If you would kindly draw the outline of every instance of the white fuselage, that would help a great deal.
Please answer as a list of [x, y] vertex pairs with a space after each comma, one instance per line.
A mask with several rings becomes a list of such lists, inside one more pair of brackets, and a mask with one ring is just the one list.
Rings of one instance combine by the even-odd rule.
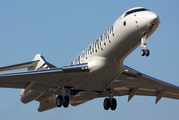
[[[133, 9], [143, 9], [141, 8], [134, 8], [127, 11], [122, 15], [103, 33], [84, 50], [69, 64], [71, 65], [75, 65], [84, 63], [88, 63], [88, 68], [90, 69], [90, 73], [87, 77], [74, 87], [75, 89], [92, 90], [100, 91], [105, 90], [110, 83], [114, 81], [116, 77], [120, 75], [123, 71], [124, 69], [123, 64], [123, 60], [136, 48], [140, 45], [142, 35], [146, 33], [147, 33], [147, 38], [156, 30], [159, 24], [159, 20], [156, 14], [152, 12], [147, 10], [143, 11], [134, 12]], [[128, 16], [126, 13], [129, 12]]]

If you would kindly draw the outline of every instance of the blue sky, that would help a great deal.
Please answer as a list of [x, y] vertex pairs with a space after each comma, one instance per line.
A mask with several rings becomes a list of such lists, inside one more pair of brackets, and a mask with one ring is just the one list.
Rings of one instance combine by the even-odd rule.
[[[148, 75], [173, 84], [179, 86], [179, 72], [178, 68], [179, 64], [179, 59], [178, 54], [179, 48], [178, 46], [179, 42], [178, 38], [179, 32], [178, 15], [179, 9], [177, 0], [168, 1], [156, 0], [145, 1], [141, 0], [131, 1], [133, 0], [97, 0], [75, 0], [77, 1], [70, 0], [66, 1], [58, 0], [49, 1], [41, 0], [35, 1], [37, 0], [25, 1], [21, 0], [17, 1], [9, 0], [9, 1], [0, 1], [0, 53], [1, 57], [0, 62], [0, 66], [4, 66], [14, 64], [31, 61], [36, 54], [40, 53], [51, 63], [59, 67], [66, 65], [70, 62], [97, 37], [107, 28], [122, 14], [127, 10], [131, 8], [141, 6], [147, 8], [160, 16], [161, 23], [155, 33], [148, 39], [149, 43], [146, 47], [151, 50], [151, 55], [148, 57], [141, 57], [140, 54], [141, 47], [140, 46], [131, 54], [127, 57], [124, 63], [129, 66]], [[155, 97], [139, 96], [134, 96], [130, 102], [127, 102], [128, 96], [116, 97], [118, 104], [116, 111], [105, 111], [103, 108], [103, 102], [104, 98], [95, 99], [77, 107], [70, 106], [66, 109], [62, 108], [58, 109], [58, 108], [41, 113], [37, 111], [38, 103], [36, 101], [26, 104], [21, 103], [19, 99], [20, 93], [20, 89], [14, 89], [0, 88], [0, 119], [7, 120], [17, 120], [21, 119], [30, 120], [37, 120], [41, 119], [46, 120], [52, 119], [57, 120], [61, 119], [65, 120], [72, 119], [86, 120], [97, 119], [110, 120], [108, 119], [135, 120], [152, 120], [150, 119], [158, 120], [179, 119], [179, 101], [172, 99], [162, 98], [156, 106], [155, 103]]]

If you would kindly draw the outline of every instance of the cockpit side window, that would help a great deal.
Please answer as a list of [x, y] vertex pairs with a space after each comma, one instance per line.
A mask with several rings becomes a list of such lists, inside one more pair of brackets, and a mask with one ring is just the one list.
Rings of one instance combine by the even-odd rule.
[[143, 8], [139, 8], [141, 9], [134, 9], [127, 12], [126, 13], [124, 16], [125, 17], [130, 14], [142, 11], [148, 11], [150, 10]]

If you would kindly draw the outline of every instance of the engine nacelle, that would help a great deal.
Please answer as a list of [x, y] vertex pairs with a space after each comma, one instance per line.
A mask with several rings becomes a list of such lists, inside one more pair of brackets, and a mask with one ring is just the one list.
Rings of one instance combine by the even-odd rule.
[[58, 107], [56, 105], [56, 95], [51, 95], [49, 99], [45, 101], [40, 102], [39, 104], [38, 111], [41, 112], [51, 109]]
[[44, 93], [40, 92], [34, 90], [30, 90], [26, 93], [25, 94], [25, 89], [22, 89], [20, 96], [20, 98], [21, 102], [26, 103], [28, 103], [36, 99], [42, 95]]

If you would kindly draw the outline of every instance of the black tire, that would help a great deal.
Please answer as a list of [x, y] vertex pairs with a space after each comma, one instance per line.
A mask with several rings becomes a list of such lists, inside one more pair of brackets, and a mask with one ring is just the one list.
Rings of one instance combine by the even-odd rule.
[[112, 98], [111, 110], [115, 110], [117, 106], [117, 102], [115, 98]]
[[149, 56], [150, 52], [148, 49], [145, 51], [146, 56]]
[[66, 108], [69, 106], [69, 97], [68, 96], [64, 96], [64, 100], [63, 107]]
[[110, 107], [110, 99], [109, 98], [105, 98], [104, 101], [103, 105], [105, 110], [108, 110]]
[[145, 51], [143, 48], [141, 51], [141, 56], [144, 56], [146, 52]]
[[57, 107], [61, 107], [63, 103], [63, 98], [60, 94], [56, 99], [56, 105]]

